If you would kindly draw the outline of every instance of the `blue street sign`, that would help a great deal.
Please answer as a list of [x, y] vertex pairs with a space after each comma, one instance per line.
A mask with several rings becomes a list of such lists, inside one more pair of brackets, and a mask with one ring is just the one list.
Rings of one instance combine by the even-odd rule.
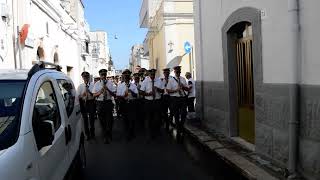
[[187, 41], [187, 42], [184, 43], [184, 47], [185, 53], [189, 54], [190, 53], [192, 48], [191, 44]]

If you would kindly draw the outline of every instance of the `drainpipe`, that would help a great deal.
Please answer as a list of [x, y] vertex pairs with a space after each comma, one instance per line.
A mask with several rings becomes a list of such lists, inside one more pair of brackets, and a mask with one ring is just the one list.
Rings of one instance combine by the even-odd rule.
[[288, 179], [297, 179], [297, 166], [298, 148], [299, 150], [298, 143], [298, 130], [300, 110], [300, 94], [301, 74], [300, 39], [300, 31], [299, 8], [299, 0], [288, 0], [288, 4], [289, 20], [291, 32], [291, 43], [289, 43], [289, 48], [291, 48], [293, 64], [294, 75], [294, 79], [296, 84], [292, 90], [292, 94], [293, 98], [291, 98], [291, 105], [290, 109], [292, 113], [292, 116], [289, 121], [289, 156], [288, 165], [289, 175]]
[[12, 17], [13, 27], [12, 25], [13, 31], [12, 35], [13, 45], [13, 51], [14, 55], [13, 53], [14, 57], [13, 55], [14, 59], [14, 65], [16, 70], [17, 68], [17, 58], [16, 43], [16, 38], [15, 23], [15, 18], [14, 3], [15, 1], [10, 2], [12, 3]]

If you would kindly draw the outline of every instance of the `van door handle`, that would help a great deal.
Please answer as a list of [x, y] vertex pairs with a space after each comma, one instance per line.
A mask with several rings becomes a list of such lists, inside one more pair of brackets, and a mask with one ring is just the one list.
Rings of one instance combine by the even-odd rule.
[[72, 132], [71, 125], [68, 125], [69, 139], [69, 143], [71, 141], [72, 137]]
[[66, 128], [65, 126], [65, 135], [66, 145], [68, 145], [69, 141], [69, 132], [67, 131], [69, 131], [67, 126]]
[[28, 164], [26, 168], [27, 171], [30, 171], [33, 167], [33, 166], [32, 162]]

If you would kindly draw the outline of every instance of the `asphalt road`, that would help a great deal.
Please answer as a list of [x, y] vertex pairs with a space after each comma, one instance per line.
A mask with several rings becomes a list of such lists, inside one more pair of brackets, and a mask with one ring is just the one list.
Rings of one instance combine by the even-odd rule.
[[126, 142], [125, 140], [121, 121], [115, 121], [115, 126], [113, 136], [113, 140], [111, 144], [103, 144], [103, 140], [98, 121], [96, 121], [97, 135], [96, 139], [86, 142], [87, 162], [87, 166], [82, 179], [89, 180], [150, 180], [205, 180], [214, 179], [207, 170], [194, 161], [185, 149], [184, 145], [177, 144], [170, 136], [163, 132], [161, 136], [154, 141], [148, 144], [143, 133], [139, 132], [136, 139], [130, 142]]

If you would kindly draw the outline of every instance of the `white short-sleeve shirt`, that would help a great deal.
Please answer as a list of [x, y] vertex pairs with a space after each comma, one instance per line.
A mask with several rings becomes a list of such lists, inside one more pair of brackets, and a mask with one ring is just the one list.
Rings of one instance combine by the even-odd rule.
[[[92, 92], [95, 93], [97, 93], [101, 91], [103, 87], [103, 82], [101, 79], [99, 82], [98, 80], [95, 84]], [[106, 80], [106, 85], [108, 89], [112, 92], [116, 92], [116, 88], [113, 85], [112, 81], [108, 80]], [[108, 91], [106, 93], [106, 100], [112, 100], [112, 97]], [[96, 98], [96, 100], [101, 101], [105, 100], [104, 99], [104, 95], [102, 94]]]
[[[178, 77], [174, 77], [170, 78], [167, 86], [167, 89], [172, 90], [177, 90], [179, 86], [177, 80], [178, 82], [180, 78], [180, 83], [183, 87], [187, 87], [187, 82], [185, 78], [180, 76], [178, 79]], [[182, 89], [181, 92], [181, 96], [179, 92], [171, 93], [170, 92], [170, 96], [175, 97], [182, 97], [186, 95], [187, 95]]]
[[[138, 90], [136, 85], [133, 83], [129, 83], [128, 85], [124, 82], [122, 83], [117, 87], [117, 91], [116, 95], [119, 96], [124, 96], [127, 90], [130, 90], [134, 93], [137, 94], [138, 94]], [[129, 91], [128, 92], [128, 97], [125, 97], [125, 99], [130, 100], [136, 99], [136, 97], [133, 97], [131, 92]]]
[[191, 86], [191, 88], [188, 93], [189, 93], [188, 97], [191, 98], [191, 97], [195, 97], [196, 93], [195, 95], [196, 92], [195, 89], [195, 81], [191, 78], [187, 80], [188, 87], [190, 88]]
[[173, 76], [169, 76], [167, 80], [163, 77], [161, 80], [162, 82], [162, 86], [164, 90], [164, 95], [168, 95], [167, 88], [169, 81], [172, 77]]
[[[86, 85], [87, 84], [83, 83], [81, 84], [80, 84], [77, 90], [77, 96], [78, 100], [80, 98], [84, 98], [86, 97], [81, 97], [84, 92], [86, 92]], [[93, 92], [94, 84], [95, 83], [89, 82], [88, 85], [88, 89], [91, 94]], [[92, 95], [91, 97], [89, 94], [88, 99], [90, 100], [94, 99]]]
[[[140, 90], [146, 93], [151, 93], [152, 91], [152, 79], [150, 78], [144, 78], [146, 79], [142, 82], [141, 87], [141, 89]], [[154, 86], [160, 89], [163, 89], [162, 83], [160, 79], [159, 78], [155, 78], [154, 81]], [[157, 91], [156, 90], [155, 97], [156, 100], [161, 98], [161, 94]], [[153, 100], [153, 96], [145, 96], [145, 99], [149, 100]]]

